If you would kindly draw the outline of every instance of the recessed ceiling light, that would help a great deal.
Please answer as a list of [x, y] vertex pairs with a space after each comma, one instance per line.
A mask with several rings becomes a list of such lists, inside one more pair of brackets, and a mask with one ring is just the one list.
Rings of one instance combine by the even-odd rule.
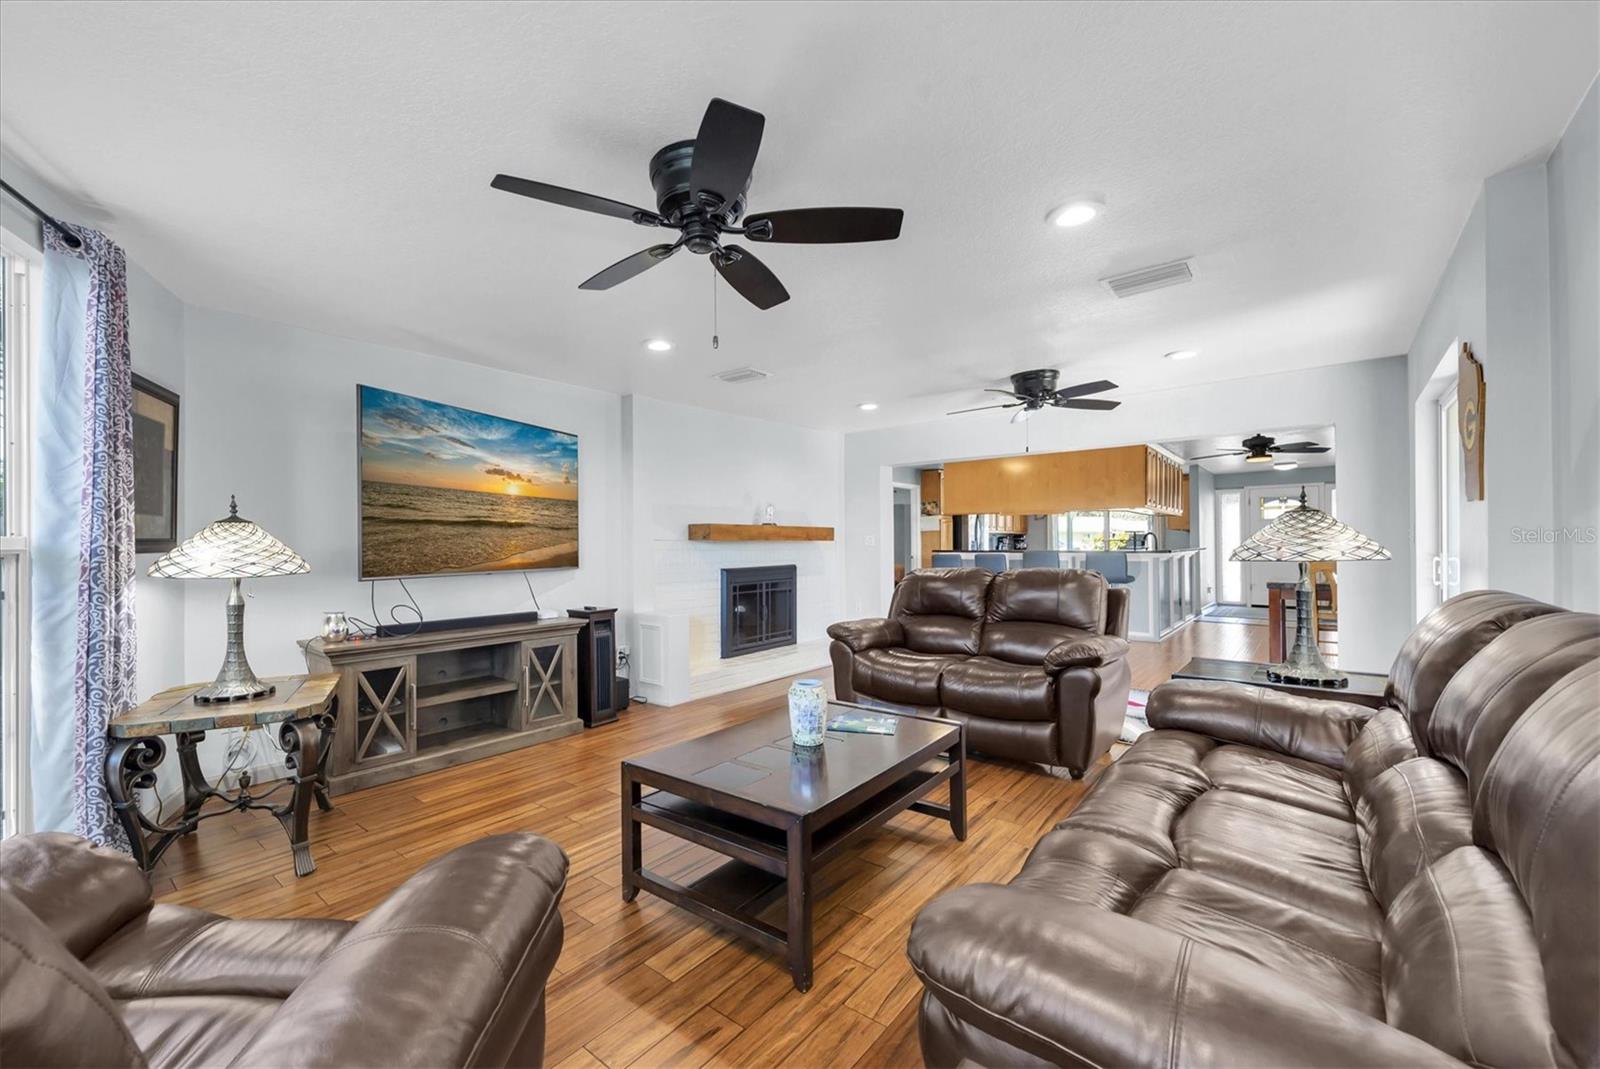
[[865, 412], [869, 412], [877, 410], [879, 408], [879, 404], [875, 402], [864, 402], [857, 405], [858, 410]]
[[1279, 460], [1274, 462], [1272, 466], [1274, 470], [1281, 471], [1295, 470], [1298, 466], [1298, 462], [1293, 460]]
[[645, 348], [651, 352], [660, 353], [670, 352], [673, 348], [673, 343], [665, 339], [656, 338], [645, 341]]
[[1165, 353], [1165, 358], [1171, 360], [1186, 360], [1196, 358], [1199, 354], [1198, 350], [1186, 349], [1182, 349]]
[[1104, 199], [1096, 195], [1086, 195], [1073, 198], [1050, 212], [1048, 218], [1049, 222], [1058, 227], [1065, 228], [1077, 227], [1090, 222], [1103, 212], [1105, 205]]

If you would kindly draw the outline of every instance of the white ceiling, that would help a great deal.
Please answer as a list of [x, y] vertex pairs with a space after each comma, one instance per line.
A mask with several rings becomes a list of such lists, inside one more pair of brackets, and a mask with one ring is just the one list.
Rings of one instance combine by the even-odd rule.
[[1327, 453], [1286, 455], [1285, 459], [1295, 460], [1304, 468], [1335, 466], [1335, 432], [1333, 426], [1255, 429], [1228, 435], [1159, 443], [1162, 447], [1180, 458], [1188, 460], [1199, 457], [1211, 457], [1198, 462], [1202, 468], [1214, 474], [1225, 474], [1271, 470], [1269, 465], [1247, 463], [1240, 456], [1216, 457], [1211, 455], [1221, 452], [1242, 449], [1242, 439], [1259, 433], [1268, 435], [1280, 443], [1311, 441], [1330, 448]]
[[[1484, 176], [1548, 153], [1600, 63], [1600, 5], [1512, 3], [939, 5], [725, 4], [12, 3], [0, 4], [0, 141], [6, 151], [85, 204], [136, 260], [190, 302], [597, 387], [824, 426], [858, 429], [936, 417], [1023, 367], [1061, 366], [1065, 383], [1110, 376], [1128, 397], [1152, 389], [1404, 352]], [[750, 200], [754, 210], [848, 203], [904, 207], [903, 238], [874, 246], [762, 246], [794, 300], [762, 313], [723, 292], [719, 352], [710, 351], [710, 265], [687, 254], [605, 294], [575, 289], [592, 272], [657, 240], [656, 232], [495, 192], [487, 183], [500, 170], [651, 206], [646, 164], [657, 147], [693, 132], [713, 94], [762, 110], [768, 123]], [[1119, 302], [1096, 282], [1108, 273], [1192, 255], [1195, 283]], [[1045, 225], [1049, 208], [1083, 190], [1106, 195], [1106, 216], [1076, 231]], [[764, 384], [727, 386], [709, 375], [745, 363], [773, 372]], [[645, 354], [641, 341], [660, 335], [679, 345], [668, 357]], [[1204, 355], [1179, 366], [1161, 355], [1195, 347]]]

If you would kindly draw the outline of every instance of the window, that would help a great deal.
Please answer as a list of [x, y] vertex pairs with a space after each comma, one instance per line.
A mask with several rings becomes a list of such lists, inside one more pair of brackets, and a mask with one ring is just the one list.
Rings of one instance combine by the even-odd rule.
[[26, 537], [28, 457], [26, 378], [32, 349], [31, 294], [39, 273], [33, 263], [7, 244], [0, 244], [0, 837], [29, 829], [29, 793], [27, 779], [27, 688], [29, 606], [27, 601], [28, 545]]
[[1452, 384], [1438, 400], [1438, 490], [1440, 497], [1438, 509], [1439, 522], [1436, 543], [1441, 551], [1432, 557], [1432, 577], [1441, 602], [1461, 592], [1461, 570], [1460, 551], [1461, 513], [1465, 495], [1458, 407], [1458, 385]]
[[1079, 552], [1091, 552], [1129, 548], [1129, 542], [1136, 535], [1141, 536], [1154, 530], [1153, 514], [1136, 510], [1071, 511], [1052, 517], [1055, 549]]
[[1215, 492], [1216, 544], [1218, 579], [1218, 603], [1242, 604], [1244, 600], [1243, 570], [1241, 562], [1229, 560], [1231, 553], [1242, 542], [1242, 492], [1238, 490], [1219, 490]]
[[1265, 523], [1274, 521], [1285, 513], [1298, 507], [1299, 501], [1297, 497], [1284, 496], [1282, 497], [1264, 497], [1260, 499], [1259, 504], [1260, 519]]

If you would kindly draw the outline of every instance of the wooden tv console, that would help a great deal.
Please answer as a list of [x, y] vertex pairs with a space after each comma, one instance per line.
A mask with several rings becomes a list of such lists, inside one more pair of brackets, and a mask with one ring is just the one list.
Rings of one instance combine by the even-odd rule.
[[310, 672], [339, 672], [336, 721], [328, 766], [329, 789], [336, 794], [419, 774], [583, 731], [578, 714], [577, 639], [583, 620], [565, 618], [430, 630], [407, 636], [330, 641], [320, 637], [300, 642]]

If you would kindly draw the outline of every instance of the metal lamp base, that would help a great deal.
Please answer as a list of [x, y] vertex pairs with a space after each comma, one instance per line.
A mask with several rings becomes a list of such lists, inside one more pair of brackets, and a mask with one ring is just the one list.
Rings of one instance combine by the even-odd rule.
[[1311, 611], [1314, 594], [1310, 585], [1308, 564], [1301, 562], [1299, 583], [1296, 589], [1296, 636], [1294, 645], [1285, 661], [1267, 667], [1266, 672], [1269, 681], [1334, 689], [1349, 687], [1349, 677], [1324, 663], [1316, 641]]
[[192, 699], [198, 703], [221, 703], [250, 700], [267, 696], [275, 692], [275, 686], [259, 679], [252, 670], [245, 655], [243, 639], [244, 613], [244, 600], [239, 579], [233, 579], [227, 607], [227, 644], [223, 663], [213, 683], [196, 692]]

